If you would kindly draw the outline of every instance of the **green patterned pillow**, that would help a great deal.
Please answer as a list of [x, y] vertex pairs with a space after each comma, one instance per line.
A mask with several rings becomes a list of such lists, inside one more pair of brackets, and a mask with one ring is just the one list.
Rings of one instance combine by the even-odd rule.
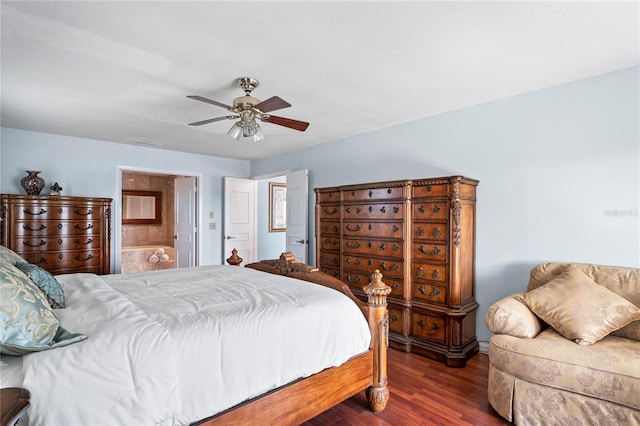
[[28, 276], [44, 293], [51, 307], [56, 309], [65, 307], [65, 296], [61, 286], [51, 273], [33, 264], [25, 262], [19, 262], [14, 265]]
[[0, 245], [0, 258], [3, 263], [8, 263], [14, 265], [19, 262], [26, 262], [26, 260], [16, 253], [8, 248], [4, 246]]
[[60, 326], [57, 318], [41, 290], [20, 270], [3, 260], [0, 267], [0, 353], [10, 355], [19, 355], [56, 348], [87, 339], [84, 335], [70, 333]]

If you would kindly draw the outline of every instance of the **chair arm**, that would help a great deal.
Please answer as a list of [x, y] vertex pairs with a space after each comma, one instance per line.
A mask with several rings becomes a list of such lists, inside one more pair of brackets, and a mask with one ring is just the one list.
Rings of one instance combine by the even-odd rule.
[[516, 293], [500, 300], [496, 302], [490, 307], [485, 316], [485, 324], [489, 331], [495, 334], [504, 334], [524, 338], [532, 338], [537, 336], [544, 327], [545, 323], [540, 320], [525, 304], [520, 301], [519, 296], [525, 293]]

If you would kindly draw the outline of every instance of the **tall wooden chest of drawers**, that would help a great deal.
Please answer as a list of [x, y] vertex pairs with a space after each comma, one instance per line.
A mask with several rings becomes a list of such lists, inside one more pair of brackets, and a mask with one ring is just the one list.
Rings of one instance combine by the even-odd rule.
[[3, 245], [13, 250], [28, 261], [41, 267], [54, 274], [85, 272], [100, 274], [110, 274], [110, 232], [111, 198], [94, 198], [63, 196], [44, 196], [0, 194], [1, 235], [0, 240]]
[[388, 298], [390, 345], [398, 349], [418, 353], [457, 367], [466, 366], [466, 360], [478, 351], [478, 343], [475, 336], [475, 318], [478, 305], [475, 299], [475, 211], [477, 181], [461, 176], [444, 177], [371, 183], [316, 189], [316, 265], [324, 272], [334, 276], [349, 284], [355, 294], [364, 300], [366, 296], [361, 288], [368, 283], [371, 272], [378, 268], [383, 274], [385, 283], [393, 289]]

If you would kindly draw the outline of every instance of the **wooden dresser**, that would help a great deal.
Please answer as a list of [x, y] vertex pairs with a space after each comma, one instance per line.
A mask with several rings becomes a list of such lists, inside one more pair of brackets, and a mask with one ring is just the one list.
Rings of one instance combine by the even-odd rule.
[[357, 296], [364, 300], [366, 296], [361, 288], [368, 283], [372, 269], [380, 269], [385, 283], [393, 289], [388, 298], [390, 347], [421, 354], [455, 367], [465, 367], [466, 360], [479, 350], [475, 334], [477, 302], [475, 298], [475, 209], [477, 180], [459, 176], [372, 183], [315, 189], [316, 197], [316, 264], [322, 271], [338, 278], [349, 285]]
[[85, 272], [104, 274], [110, 274], [110, 231], [111, 199], [62, 196], [45, 196], [0, 194], [0, 216], [2, 220], [0, 228], [0, 242], [20, 255], [28, 261], [41, 267], [54, 274]]

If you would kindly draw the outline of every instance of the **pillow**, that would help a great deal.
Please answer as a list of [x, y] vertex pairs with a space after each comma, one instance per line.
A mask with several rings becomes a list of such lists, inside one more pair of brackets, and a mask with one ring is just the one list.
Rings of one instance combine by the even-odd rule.
[[19, 262], [26, 262], [26, 260], [16, 253], [8, 248], [4, 246], [0, 245], [0, 258], [3, 264], [6, 263], [13, 265]]
[[610, 333], [621, 328], [634, 321], [640, 319], [640, 309], [621, 296], [596, 283], [574, 266], [570, 265], [560, 274], [546, 284], [522, 295], [521, 299], [537, 315], [565, 337], [581, 345], [590, 345], [605, 337]]
[[3, 263], [0, 272], [0, 353], [10, 355], [19, 355], [61, 347], [86, 339], [84, 335], [70, 333], [59, 325], [59, 321], [40, 289], [23, 273], [13, 265]]
[[505, 334], [522, 338], [535, 338], [544, 327], [540, 320], [518, 297], [525, 293], [519, 293], [504, 298], [496, 302], [490, 307], [485, 316], [485, 324], [488, 330], [495, 334]]
[[65, 307], [65, 296], [61, 286], [51, 273], [35, 265], [27, 262], [20, 262], [15, 264], [15, 266], [27, 275], [44, 293], [51, 307], [55, 309]]

